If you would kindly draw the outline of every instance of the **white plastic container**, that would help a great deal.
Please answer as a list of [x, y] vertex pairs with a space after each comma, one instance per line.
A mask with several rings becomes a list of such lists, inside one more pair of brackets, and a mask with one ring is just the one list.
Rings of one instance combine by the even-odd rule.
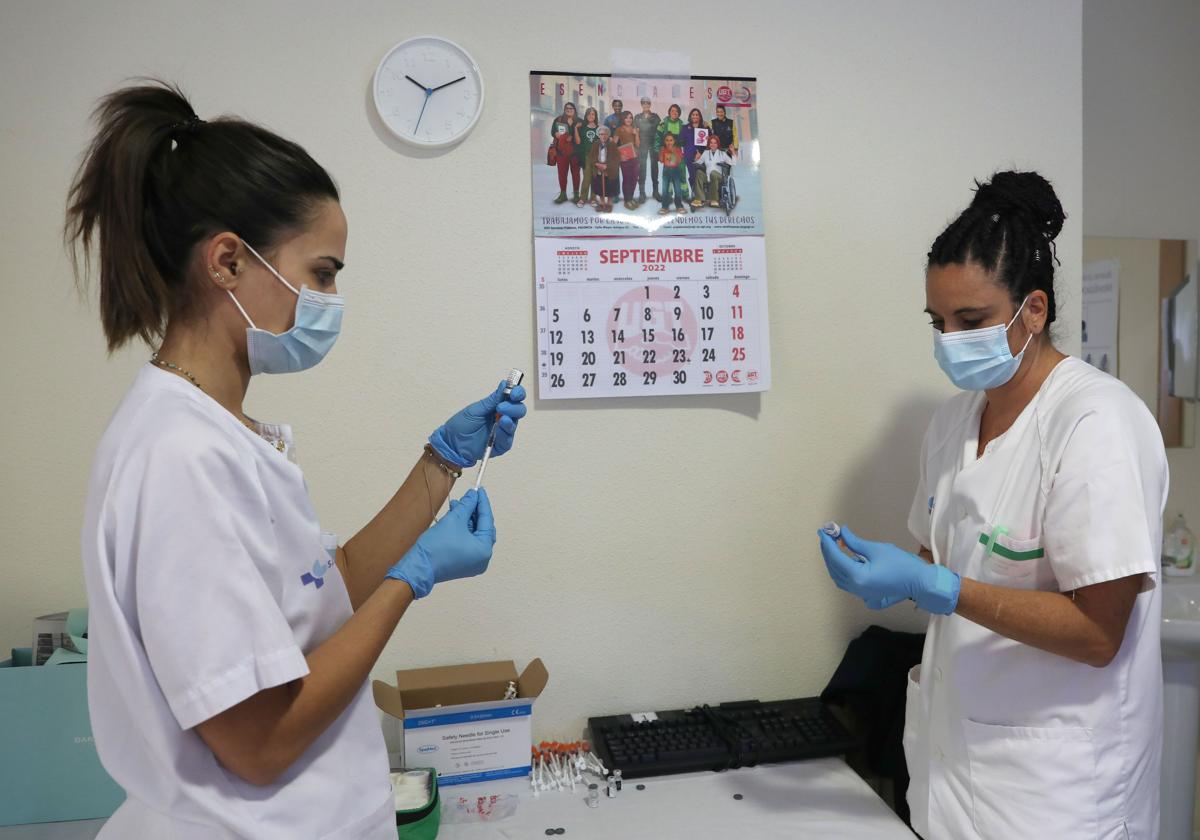
[[1174, 576], [1194, 575], [1196, 571], [1197, 553], [1197, 545], [1195, 536], [1187, 526], [1184, 516], [1178, 513], [1171, 527], [1164, 535], [1162, 554], [1162, 567], [1165, 575]]

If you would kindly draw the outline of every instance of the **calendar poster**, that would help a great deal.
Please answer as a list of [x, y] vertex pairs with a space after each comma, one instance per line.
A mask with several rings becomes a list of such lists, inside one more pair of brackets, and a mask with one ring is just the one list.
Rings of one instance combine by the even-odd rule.
[[762, 237], [706, 237], [577, 239], [541, 237], [535, 239], [535, 258], [538, 352], [538, 397], [545, 399], [753, 392], [771, 387], [764, 242]]
[[[530, 74], [530, 139], [534, 236], [762, 235], [763, 229], [756, 79], [727, 77], [660, 78], [535, 72]], [[600, 172], [599, 129], [604, 126], [610, 139]], [[717, 155], [710, 163], [696, 161], [712, 144], [709, 137], [715, 137]]]

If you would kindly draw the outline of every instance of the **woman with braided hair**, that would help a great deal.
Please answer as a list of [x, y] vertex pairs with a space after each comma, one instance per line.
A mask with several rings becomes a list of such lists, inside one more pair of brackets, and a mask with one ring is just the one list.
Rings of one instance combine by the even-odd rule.
[[1163, 442], [1154, 417], [1126, 385], [1055, 348], [1049, 330], [1056, 317], [1054, 281], [1055, 243], [1066, 217], [1051, 184], [1034, 172], [1002, 172], [977, 188], [972, 204], [933, 241], [925, 274], [925, 310], [931, 321], [934, 359], [962, 392], [938, 409], [923, 440], [918, 483], [907, 524], [918, 551], [862, 539], [843, 526], [839, 538], [820, 532], [821, 553], [836, 584], [878, 610], [909, 600], [930, 614], [922, 661], [909, 676], [904, 742], [911, 782], [907, 794], [914, 829], [926, 840], [1053, 838], [1057, 840], [1147, 840], [1158, 837], [1162, 707], [1159, 559], [1168, 476]]

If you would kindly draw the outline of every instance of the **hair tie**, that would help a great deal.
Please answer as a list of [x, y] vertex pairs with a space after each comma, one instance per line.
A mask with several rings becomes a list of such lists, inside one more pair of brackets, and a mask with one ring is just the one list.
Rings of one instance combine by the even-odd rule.
[[200, 126], [206, 124], [204, 120], [193, 114], [188, 119], [172, 124], [169, 130], [173, 133], [177, 133], [194, 134]]

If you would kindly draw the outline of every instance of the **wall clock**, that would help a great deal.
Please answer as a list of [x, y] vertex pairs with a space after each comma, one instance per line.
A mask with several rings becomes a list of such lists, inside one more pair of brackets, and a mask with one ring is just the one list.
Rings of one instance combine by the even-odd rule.
[[484, 104], [484, 82], [478, 66], [469, 53], [456, 43], [436, 36], [420, 36], [397, 43], [380, 61], [373, 80], [373, 100], [381, 121], [396, 138], [415, 147], [433, 149], [450, 147], [462, 141], [477, 123]]

